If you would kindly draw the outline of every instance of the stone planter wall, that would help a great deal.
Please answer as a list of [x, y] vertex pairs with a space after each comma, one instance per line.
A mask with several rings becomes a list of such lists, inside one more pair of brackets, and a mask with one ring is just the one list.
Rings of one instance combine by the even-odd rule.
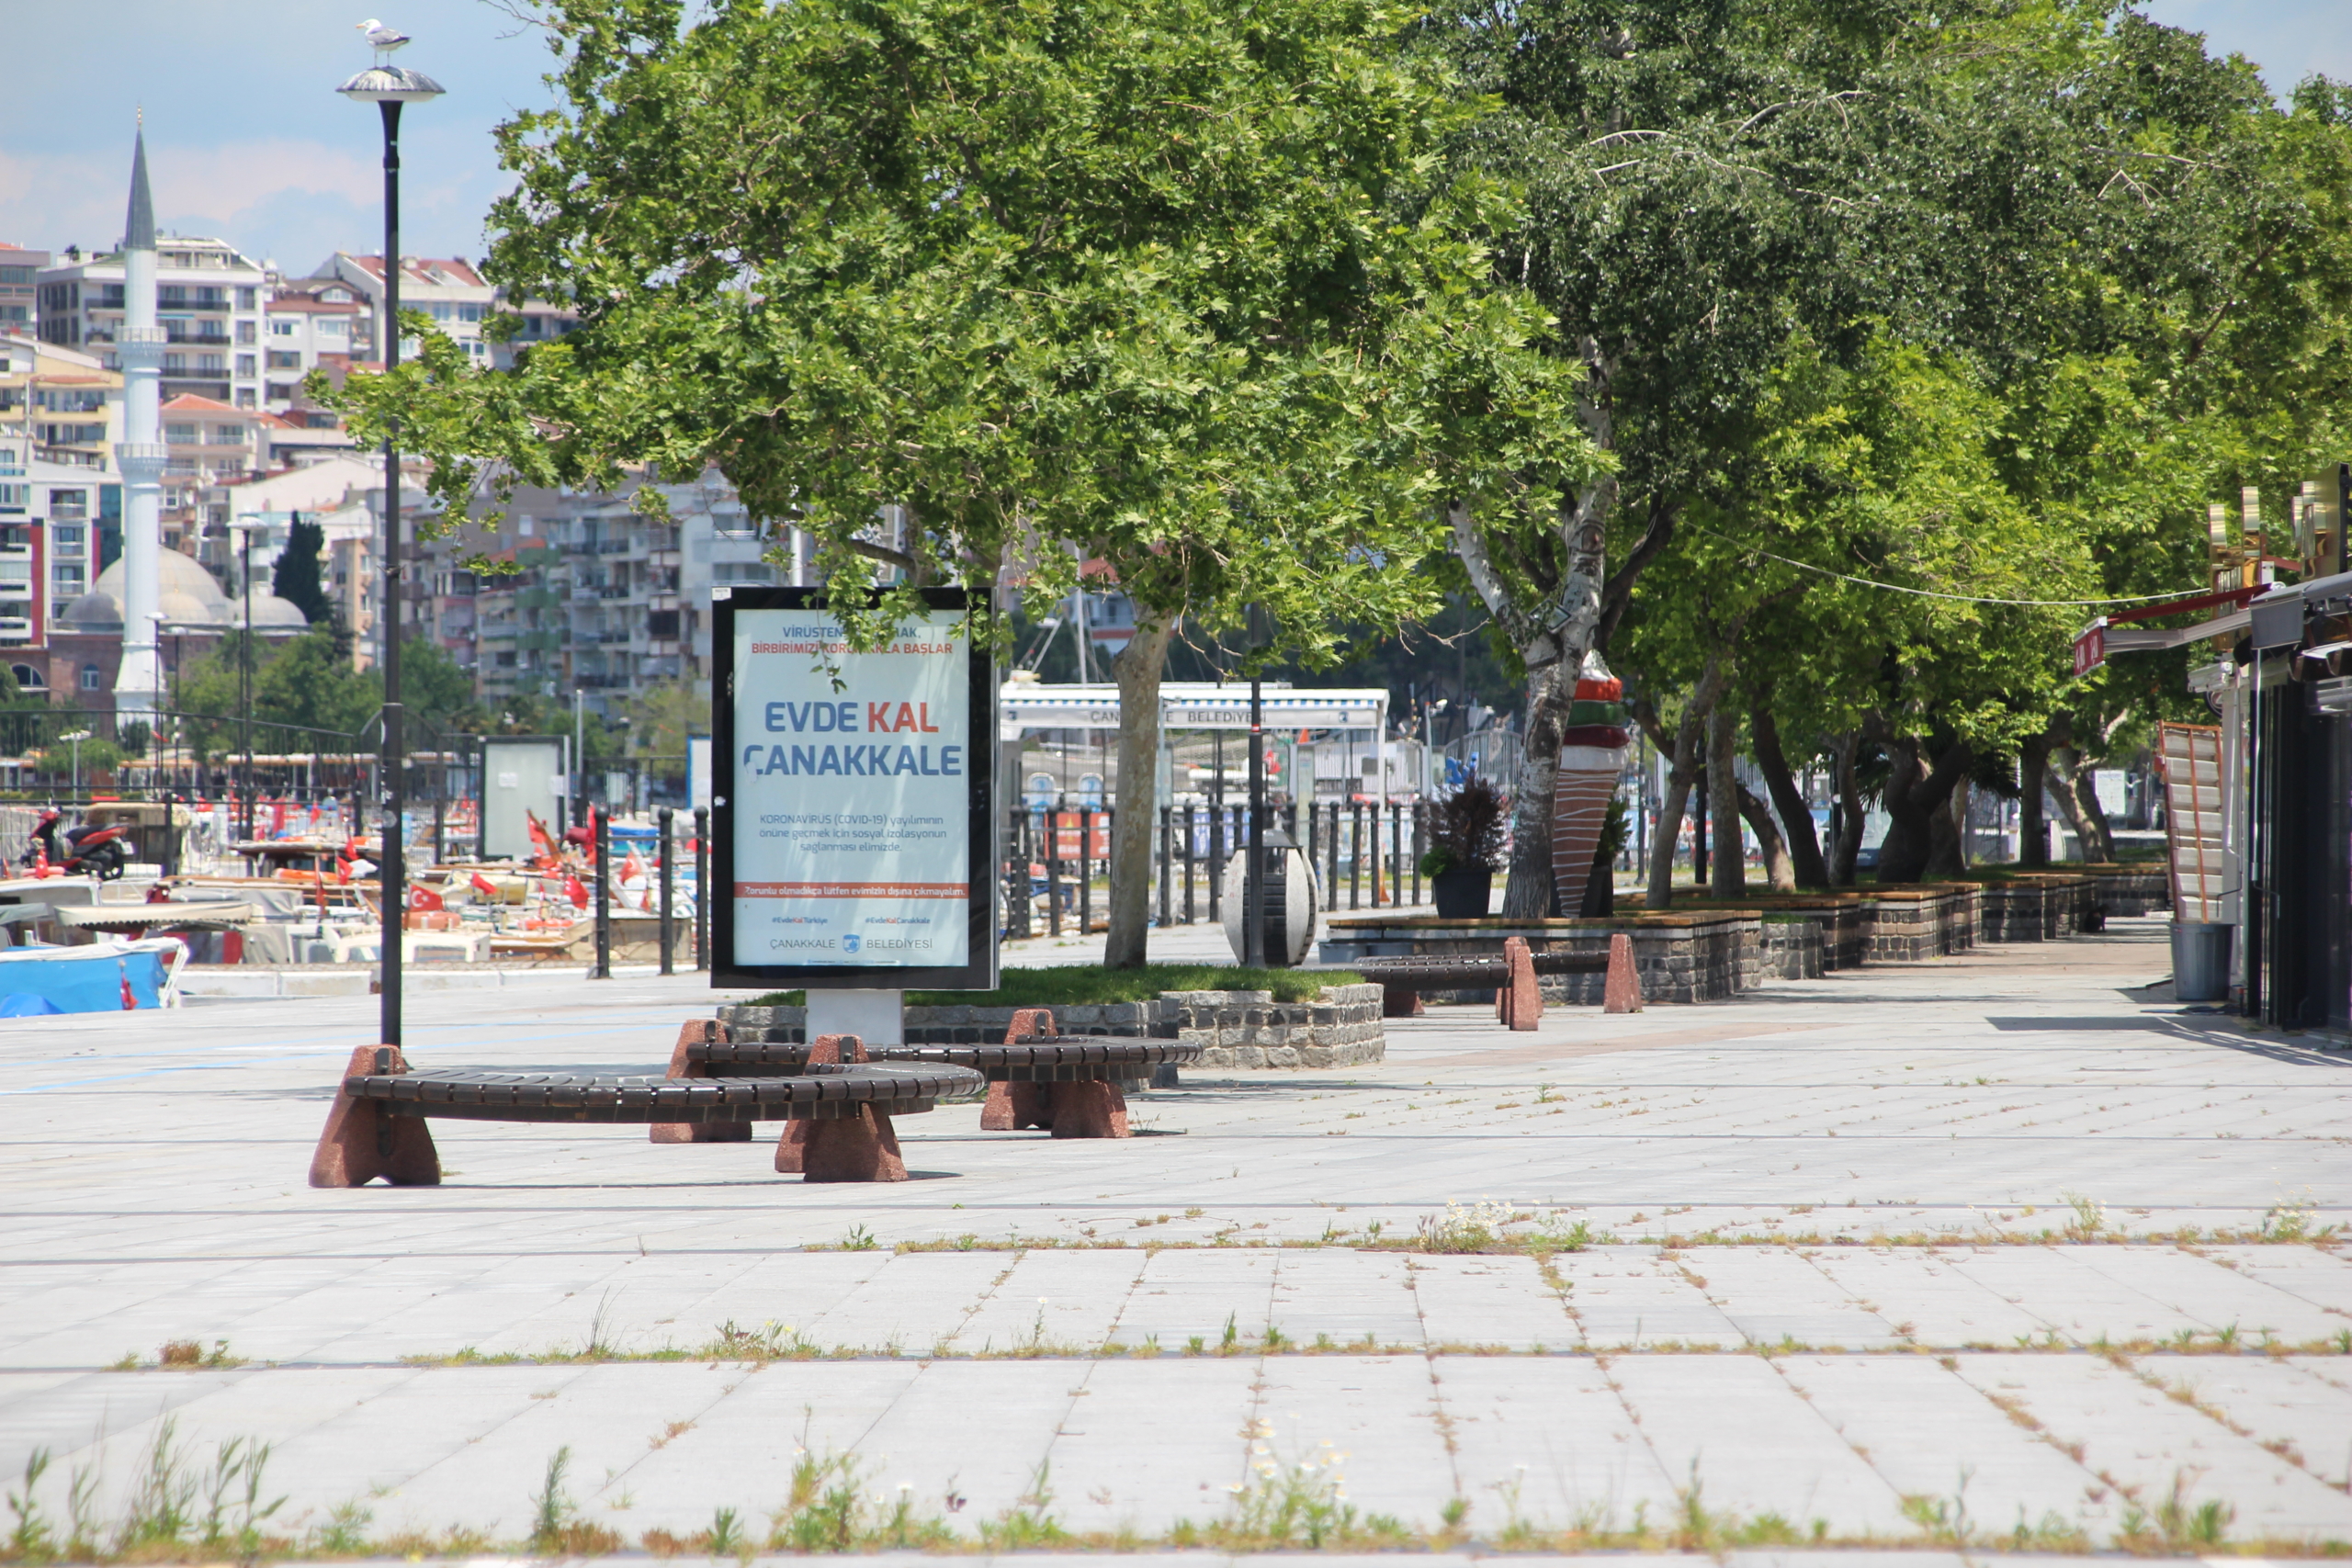
[[2109, 916], [2136, 916], [2165, 911], [2172, 908], [2168, 869], [2161, 863], [2126, 865], [2086, 864], [2079, 869], [2089, 881], [2096, 901]]
[[2086, 876], [2061, 874], [2034, 874], [1984, 886], [1982, 894], [1982, 939], [1989, 943], [2033, 942], [2062, 940], [2081, 930], [2083, 910], [2093, 883]]

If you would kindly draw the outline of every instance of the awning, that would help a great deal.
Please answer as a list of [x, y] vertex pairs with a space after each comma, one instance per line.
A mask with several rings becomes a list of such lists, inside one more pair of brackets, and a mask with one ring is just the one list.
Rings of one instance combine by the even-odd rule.
[[[1003, 685], [1000, 700], [1003, 728], [1008, 736], [1035, 728], [1119, 728], [1121, 721], [1120, 694], [1116, 684], [1042, 683], [1022, 682]], [[1329, 728], [1382, 730], [1385, 727], [1389, 694], [1384, 689], [1304, 689], [1270, 685], [1261, 691], [1262, 719], [1267, 729]], [[1164, 729], [1249, 729], [1250, 696], [1247, 682], [1166, 682], [1160, 689], [1161, 723]]]

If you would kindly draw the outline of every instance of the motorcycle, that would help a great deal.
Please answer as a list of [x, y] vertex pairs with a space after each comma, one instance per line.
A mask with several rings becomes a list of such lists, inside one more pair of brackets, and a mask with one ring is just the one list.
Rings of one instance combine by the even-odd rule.
[[70, 874], [94, 874], [104, 880], [120, 879], [130, 860], [130, 847], [125, 841], [125, 829], [119, 826], [85, 826], [66, 829], [62, 849], [58, 834], [62, 813], [53, 807], [44, 810], [31, 834], [34, 840], [20, 858], [20, 864], [33, 866], [45, 853], [49, 866]]

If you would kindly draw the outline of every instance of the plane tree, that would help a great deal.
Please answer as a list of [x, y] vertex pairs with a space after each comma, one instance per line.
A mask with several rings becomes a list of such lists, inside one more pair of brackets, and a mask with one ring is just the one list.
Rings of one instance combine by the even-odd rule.
[[579, 329], [519, 354], [512, 371], [479, 370], [437, 339], [390, 378], [353, 377], [344, 395], [366, 437], [396, 421], [453, 503], [484, 484], [617, 485], [632, 472], [682, 480], [716, 464], [758, 519], [810, 533], [831, 604], [860, 645], [877, 640], [927, 583], [1060, 596], [1087, 561], [1104, 561], [1136, 607], [1137, 632], [1114, 665], [1123, 697], [1108, 961], [1144, 961], [1161, 667], [1181, 619], [1218, 631], [1262, 605], [1274, 639], [1254, 656], [1332, 660], [1341, 626], [1391, 628], [1435, 608], [1434, 580], [1416, 568], [1441, 541], [1446, 496], [1546, 495], [1592, 465], [1565, 403], [1574, 367], [1534, 350], [1547, 321], [1526, 293], [1495, 286], [1487, 238], [1520, 223], [1507, 184], [1441, 156], [1483, 110], [1436, 56], [1393, 47], [1409, 15], [1375, 0], [718, 0], [689, 13], [675, 0], [541, 0], [558, 107], [515, 116], [498, 134], [516, 189], [495, 207], [486, 275], [515, 296], [573, 303]]

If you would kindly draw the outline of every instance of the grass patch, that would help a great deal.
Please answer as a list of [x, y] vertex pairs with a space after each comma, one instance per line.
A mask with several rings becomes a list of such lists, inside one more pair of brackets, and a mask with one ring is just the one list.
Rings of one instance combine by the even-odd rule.
[[[1362, 984], [1362, 976], [1347, 971], [1252, 968], [1203, 964], [1148, 964], [1135, 969], [1110, 970], [1091, 964], [1005, 970], [1002, 984], [993, 992], [910, 991], [904, 1000], [909, 1007], [1044, 1007], [1106, 1005], [1154, 999], [1168, 991], [1227, 990], [1271, 991], [1278, 1003], [1314, 1001], [1327, 986]], [[773, 992], [750, 1003], [754, 1006], [804, 1006], [805, 990]]]

